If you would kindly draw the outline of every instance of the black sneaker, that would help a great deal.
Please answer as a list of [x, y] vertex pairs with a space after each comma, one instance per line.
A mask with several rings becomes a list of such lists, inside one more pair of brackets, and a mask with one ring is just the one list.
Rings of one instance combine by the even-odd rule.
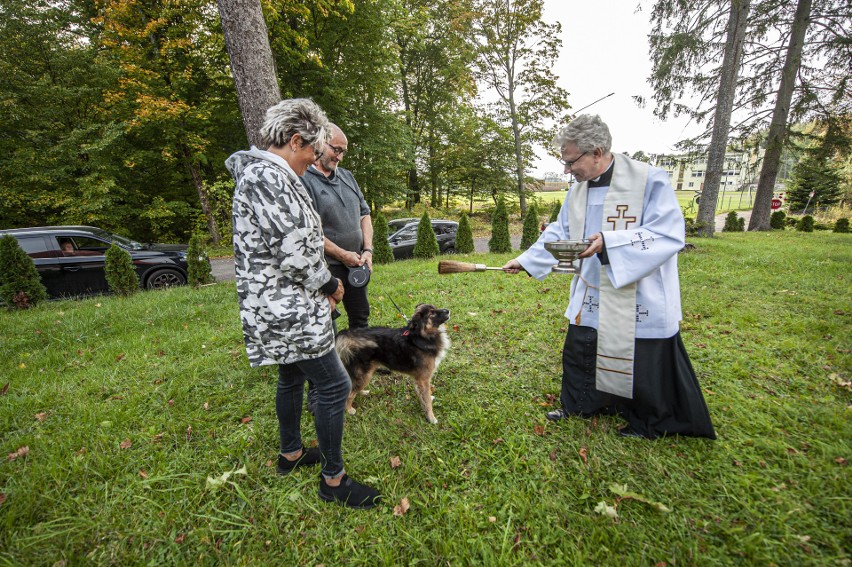
[[287, 475], [296, 468], [300, 467], [311, 466], [320, 463], [321, 459], [321, 453], [319, 447], [305, 448], [303, 445], [302, 450], [303, 452], [301, 457], [294, 461], [290, 461], [280, 454], [278, 455], [277, 473], [281, 475]]
[[326, 483], [326, 479], [320, 475], [319, 497], [326, 502], [336, 502], [351, 508], [360, 509], [367, 509], [375, 507], [381, 497], [378, 491], [368, 486], [361, 484], [344, 474], [341, 479], [340, 485], [336, 487], [332, 487]]
[[560, 408], [546, 413], [546, 418], [551, 421], [557, 421], [568, 418], [568, 415], [564, 411], [564, 410]]

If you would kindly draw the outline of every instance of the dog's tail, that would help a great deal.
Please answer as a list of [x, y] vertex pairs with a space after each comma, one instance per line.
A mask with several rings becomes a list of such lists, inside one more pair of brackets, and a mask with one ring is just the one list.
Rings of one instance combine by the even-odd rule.
[[341, 360], [345, 367], [349, 365], [352, 359], [356, 357], [358, 353], [368, 349], [374, 349], [378, 346], [376, 342], [366, 337], [357, 336], [345, 331], [339, 333], [336, 339], [336, 349]]

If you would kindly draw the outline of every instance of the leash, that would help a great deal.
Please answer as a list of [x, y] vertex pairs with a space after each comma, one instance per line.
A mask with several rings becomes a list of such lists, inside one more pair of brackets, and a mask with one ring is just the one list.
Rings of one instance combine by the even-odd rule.
[[410, 323], [409, 319], [402, 311], [396, 303], [391, 296], [384, 292], [383, 287], [382, 289], [375, 280], [370, 283], [379, 288], [378, 291], [389, 299], [400, 315], [405, 319], [406, 323]]

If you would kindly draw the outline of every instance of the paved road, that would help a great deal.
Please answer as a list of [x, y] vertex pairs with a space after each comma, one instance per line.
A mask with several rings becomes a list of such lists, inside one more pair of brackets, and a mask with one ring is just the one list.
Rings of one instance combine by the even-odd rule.
[[[235, 280], [233, 261], [231, 258], [211, 260], [212, 271], [213, 275], [217, 281]], [[488, 252], [488, 242], [489, 238], [474, 238], [475, 252], [482, 253]], [[716, 223], [715, 232], [721, 232], [724, 226], [726, 214], [717, 215], [715, 219]], [[517, 250], [520, 245], [521, 235], [510, 237], [513, 249]], [[751, 211], [741, 211], [737, 214], [746, 219], [746, 224], [748, 224], [751, 215]]]

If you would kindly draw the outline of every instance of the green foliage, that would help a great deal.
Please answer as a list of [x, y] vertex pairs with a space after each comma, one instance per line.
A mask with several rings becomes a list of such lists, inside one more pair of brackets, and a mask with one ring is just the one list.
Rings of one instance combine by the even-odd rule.
[[461, 254], [465, 254], [474, 252], [475, 248], [471, 225], [467, 213], [462, 213], [459, 223], [456, 238], [456, 251]]
[[204, 237], [200, 234], [195, 232], [190, 239], [187, 254], [188, 276], [188, 285], [197, 286], [212, 283], [214, 280]]
[[[374, 378], [371, 395], [355, 400], [357, 414], [346, 418], [344, 457], [348, 474], [378, 487], [387, 500], [371, 512], [351, 512], [317, 498], [318, 467], [299, 468], [286, 478], [275, 474], [278, 434], [274, 400], [275, 367], [248, 368], [233, 281], [197, 289], [183, 286], [126, 298], [108, 297], [49, 303], [0, 318], [0, 418], [2, 437], [0, 554], [5, 565], [51, 565], [61, 556], [68, 564], [133, 565], [144, 563], [249, 565], [271, 558], [288, 565], [655, 565], [842, 565], [849, 552], [849, 440], [851, 436], [848, 327], [852, 304], [848, 288], [852, 251], [845, 234], [788, 232], [740, 233], [702, 241], [678, 258], [684, 315], [680, 331], [720, 438], [715, 441], [674, 436], [653, 442], [616, 436], [623, 419], [613, 416], [547, 422], [543, 413], [558, 406], [561, 349], [567, 324], [563, 314], [571, 278], [552, 274], [545, 282], [500, 273], [436, 275], [433, 260], [405, 260], [376, 271], [374, 281], [408, 313], [424, 299], [453, 310], [447, 331], [453, 345], [434, 377], [437, 425], [426, 424], [410, 380], [396, 376]], [[395, 328], [405, 324], [387, 298], [371, 297], [371, 323]], [[301, 430], [306, 445], [315, 442], [315, 425], [305, 412]], [[498, 267], [512, 256], [483, 254], [475, 261]], [[616, 509], [618, 521], [594, 513], [600, 501]], [[206, 482], [246, 467], [218, 490]], [[412, 505], [403, 517], [392, 513], [403, 497]], [[662, 515], [646, 500], [663, 504], [673, 511]], [[387, 465], [392, 456], [400, 457], [400, 468]]]
[[112, 244], [105, 254], [105, 273], [107, 282], [110, 290], [115, 293], [122, 296], [129, 296], [140, 290], [140, 283], [139, 278], [134, 268], [130, 254], [126, 250], [114, 244]]
[[802, 232], [813, 232], [815, 223], [814, 218], [810, 215], [804, 215], [798, 222], [796, 226], [796, 230]]
[[726, 217], [724, 226], [722, 232], [741, 232], [743, 229], [738, 216], [736, 211], [730, 211]]
[[558, 221], [558, 216], [561, 210], [562, 205], [562, 201], [554, 201], [551, 210], [549, 221], [550, 223]]
[[394, 257], [388, 239], [388, 225], [385, 217], [379, 209], [373, 217], [373, 262], [377, 264], [387, 264], [394, 261]]
[[[841, 174], [828, 156], [818, 148], [807, 151], [805, 157], [797, 163], [793, 170], [792, 176], [788, 185], [787, 198], [790, 209], [800, 211], [804, 209], [806, 205], [810, 200], [809, 210], [813, 210], [817, 204], [821, 207], [837, 204], [841, 197]], [[814, 192], [814, 196], [810, 198], [810, 192]]]
[[537, 208], [534, 203], [528, 207], [527, 212], [524, 218], [522, 237], [520, 245], [520, 250], [526, 250], [536, 242], [541, 234]]
[[779, 210], [771, 213], [770, 218], [770, 227], [773, 229], [777, 229], [784, 230], [786, 223], [786, 212]]
[[511, 252], [512, 249], [508, 226], [509, 224], [505, 201], [502, 196], [498, 200], [496, 208], [492, 216], [492, 235], [488, 244], [490, 252], [495, 253], [504, 253]]
[[833, 232], [838, 233], [850, 233], [850, 222], [849, 218], [839, 218], [835, 223], [833, 228]]
[[685, 217], [685, 232], [686, 236], [690, 236], [694, 237], [703, 235], [706, 224], [702, 221], [698, 221], [691, 217]]
[[28, 256], [20, 246], [16, 238], [8, 234], [0, 237], [0, 299], [9, 308], [16, 308], [21, 309], [34, 306], [47, 298], [47, 292], [41, 281], [39, 274], [32, 259]]
[[425, 210], [418, 224], [417, 239], [413, 252], [413, 258], [432, 258], [438, 255], [440, 250], [435, 233], [432, 227], [430, 217]]

